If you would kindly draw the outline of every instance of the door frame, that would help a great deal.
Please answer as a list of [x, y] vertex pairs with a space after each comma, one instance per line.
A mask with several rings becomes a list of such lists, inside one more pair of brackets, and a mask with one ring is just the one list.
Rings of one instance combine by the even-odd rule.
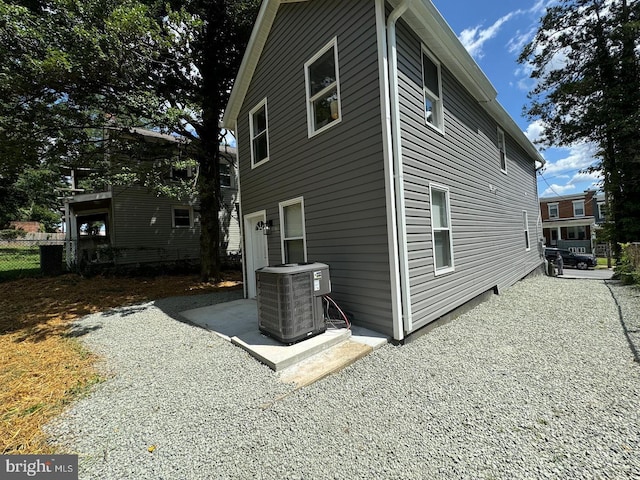
[[[254, 250], [253, 243], [255, 235], [264, 235], [262, 231], [255, 230], [251, 225], [252, 221], [259, 220], [266, 222], [266, 210], [261, 210], [248, 214], [244, 215], [244, 219], [243, 223], [244, 229], [244, 247], [245, 267], [244, 272], [245, 298], [251, 298], [250, 293], [251, 286], [255, 287], [256, 283], [255, 272], [255, 267], [256, 263], [253, 254]], [[264, 243], [265, 247], [265, 258], [269, 259], [268, 252], [268, 241], [265, 239]]]

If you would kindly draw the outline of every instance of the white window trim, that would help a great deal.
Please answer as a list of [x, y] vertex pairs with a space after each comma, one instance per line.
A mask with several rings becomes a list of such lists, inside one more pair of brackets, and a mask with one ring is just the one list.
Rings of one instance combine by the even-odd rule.
[[[424, 66], [423, 57], [420, 58], [422, 70], [421, 70], [423, 81], [423, 111], [425, 124], [429, 127], [443, 134], [444, 134], [444, 110], [442, 94], [442, 85], [441, 64], [429, 50], [422, 44], [422, 53], [428, 57], [433, 62], [437, 69], [438, 79], [438, 92], [433, 92], [424, 85]], [[436, 107], [436, 113], [435, 111], [437, 125], [427, 121], [426, 112], [424, 105], [427, 98], [428, 98], [433, 102]]]
[[[337, 35], [310, 59], [304, 65], [306, 96], [308, 138], [311, 138], [327, 130], [340, 123], [342, 119], [341, 99], [338, 56]], [[335, 74], [336, 78], [335, 83], [326, 87], [312, 97], [310, 92], [309, 67], [332, 47], [334, 50]], [[337, 96], [338, 118], [317, 130], [314, 130], [314, 122], [313, 103], [316, 99], [321, 98], [323, 94], [334, 88], [335, 85]]]
[[531, 242], [529, 226], [528, 221], [528, 213], [526, 210], [522, 210], [523, 218], [523, 227], [524, 227], [523, 231], [525, 234], [525, 251], [530, 251], [531, 247]]
[[[572, 202], [573, 206], [573, 216], [576, 217], [582, 217], [586, 216], [585, 205], [585, 201], [583, 200], [576, 200]], [[580, 215], [576, 214], [576, 205], [578, 204], [582, 204], [582, 212], [584, 212]]]
[[[507, 174], [507, 166], [508, 160], [506, 142], [506, 136], [503, 130], [499, 127], [497, 127], [497, 144], [499, 156], [500, 169], [502, 173]], [[501, 152], [504, 151], [504, 169], [502, 163], [502, 157]]]
[[[285, 240], [303, 240], [303, 246], [304, 262], [307, 262], [306, 224], [304, 202], [304, 197], [298, 197], [296, 198], [285, 201], [279, 203], [279, 211], [281, 250], [281, 254], [282, 264], [286, 263]], [[297, 237], [285, 238], [284, 208], [288, 206], [298, 204], [298, 202], [301, 206], [302, 228], [302, 237]]]
[[[261, 165], [269, 161], [270, 155], [269, 126], [267, 99], [266, 97], [250, 110], [249, 115], [250, 142], [251, 152], [251, 167], [252, 169]], [[267, 153], [267, 157], [256, 162], [255, 160], [254, 145], [255, 135], [254, 137], [253, 117], [256, 112], [264, 107], [265, 113], [265, 118], [266, 126], [265, 133], [266, 137]]]
[[[559, 218], [559, 203], [555, 202], [556, 203], [549, 203], [547, 204], [548, 210], [548, 214], [550, 219], [555, 218]], [[554, 206], [556, 207], [557, 215], [553, 216], [551, 214], [551, 207], [552, 207]]]
[[606, 206], [607, 205], [603, 202], [598, 202], [597, 205], [599, 218], [602, 220], [603, 219], [606, 217], [604, 210]]
[[[455, 271], [455, 264], [453, 246], [453, 239], [451, 217], [451, 208], [449, 188], [435, 183], [429, 183], [429, 201], [431, 221], [432, 257], [433, 255], [434, 275], [437, 276], [449, 273]], [[434, 189], [445, 193], [447, 205], [447, 215], [448, 229], [438, 229], [441, 230], [449, 230], [449, 245], [451, 261], [451, 266], [439, 269], [436, 268], [435, 239], [435, 231], [433, 218], [432, 197], [433, 199], [432, 192]]]
[[[188, 205], [172, 205], [172, 213], [171, 217], [172, 221], [172, 228], [183, 229], [194, 228], [194, 215], [192, 206]], [[189, 212], [189, 226], [176, 225], [175, 220], [175, 212], [177, 208], [183, 210], [187, 209]]]

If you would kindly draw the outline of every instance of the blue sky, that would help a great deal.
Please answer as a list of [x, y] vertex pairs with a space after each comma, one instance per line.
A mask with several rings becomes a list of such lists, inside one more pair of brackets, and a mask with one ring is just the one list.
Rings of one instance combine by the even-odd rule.
[[[434, 4], [498, 91], [498, 100], [532, 141], [536, 138], [540, 129], [538, 122], [527, 120], [523, 114], [523, 107], [528, 103], [527, 94], [533, 84], [524, 67], [516, 62], [523, 46], [533, 38], [545, 9], [554, 0], [503, 0], [499, 2], [460, 0], [432, 0]], [[548, 164], [538, 178], [538, 192], [540, 197], [578, 193], [590, 188], [597, 188], [598, 177], [579, 173], [583, 169], [594, 163], [593, 149], [590, 145], [584, 144], [565, 148], [549, 148], [541, 152]]]

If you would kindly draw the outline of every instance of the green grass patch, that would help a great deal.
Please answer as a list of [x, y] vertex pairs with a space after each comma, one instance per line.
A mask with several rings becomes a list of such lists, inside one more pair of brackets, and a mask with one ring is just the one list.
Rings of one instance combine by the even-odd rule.
[[31, 277], [40, 275], [40, 264], [39, 247], [0, 247], [0, 281], [16, 279], [16, 278]]

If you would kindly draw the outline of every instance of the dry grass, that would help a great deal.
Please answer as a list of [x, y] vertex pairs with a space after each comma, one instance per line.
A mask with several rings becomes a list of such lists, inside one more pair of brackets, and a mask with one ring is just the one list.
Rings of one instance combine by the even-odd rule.
[[200, 283], [195, 276], [168, 276], [152, 278], [111, 278], [97, 277], [85, 279], [73, 274], [50, 278], [26, 279], [0, 283], [0, 454], [29, 454], [53, 452], [41, 427], [63, 410], [66, 405], [101, 379], [94, 368], [96, 357], [81, 347], [78, 341], [67, 336], [70, 321], [85, 315], [114, 308], [171, 296], [205, 293], [225, 288], [236, 288], [240, 283], [237, 275], [232, 275], [220, 284]]

